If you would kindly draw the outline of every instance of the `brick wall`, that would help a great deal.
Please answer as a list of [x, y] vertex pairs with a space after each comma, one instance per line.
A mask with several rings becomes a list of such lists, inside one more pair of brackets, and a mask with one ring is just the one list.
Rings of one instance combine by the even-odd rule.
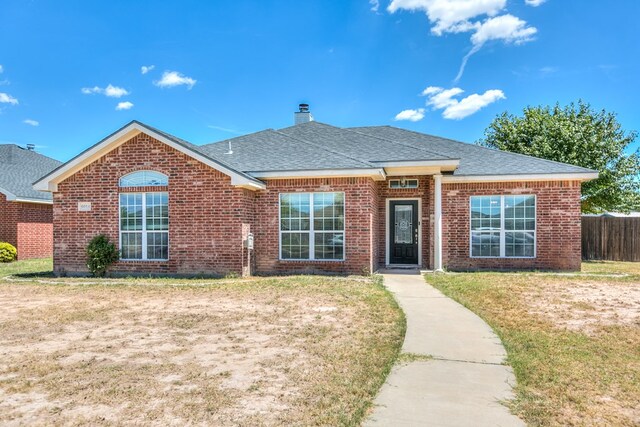
[[[287, 179], [267, 181], [267, 190], [256, 192], [255, 241], [256, 270], [260, 273], [279, 273], [320, 271], [359, 274], [377, 269], [375, 258], [377, 250], [377, 208], [377, 184], [369, 178], [324, 178], [322, 179]], [[284, 192], [345, 192], [345, 261], [279, 261], [279, 194]]]
[[[171, 274], [224, 274], [230, 271], [240, 273], [247, 267], [242, 248], [242, 237], [250, 231], [253, 214], [250, 206], [253, 195], [250, 191], [231, 186], [229, 177], [144, 134], [139, 134], [59, 184], [58, 192], [54, 194], [54, 239], [55, 243], [54, 270], [58, 274], [86, 273], [85, 249], [91, 238], [102, 233], [107, 234], [115, 243], [119, 242], [119, 192], [167, 191], [169, 195], [169, 261], [119, 261], [113, 267], [113, 272], [124, 272]], [[133, 171], [146, 169], [161, 172], [169, 176], [169, 187], [119, 188], [118, 181], [120, 177]], [[92, 202], [91, 211], [78, 213], [78, 202]]]
[[16, 203], [18, 206], [18, 221], [17, 225], [18, 259], [42, 258], [51, 257], [53, 253], [53, 212], [52, 205], [48, 204], [26, 203]]
[[[386, 265], [387, 239], [387, 203], [388, 199], [407, 199], [416, 198], [420, 199], [422, 214], [420, 219], [422, 236], [422, 260], [421, 265], [426, 268], [430, 265], [431, 241], [431, 227], [432, 201], [429, 197], [433, 191], [433, 180], [431, 176], [407, 176], [406, 179], [419, 179], [418, 188], [390, 189], [388, 180], [377, 182], [378, 200], [378, 252], [377, 261], [379, 266], [383, 267]], [[393, 176], [388, 179], [395, 179]]]
[[52, 256], [53, 244], [52, 205], [46, 204], [15, 202], [7, 201], [4, 195], [0, 193], [0, 241], [11, 243], [17, 248], [19, 259], [43, 258]]
[[[580, 201], [581, 189], [579, 181], [553, 181], [547, 182], [477, 183], [467, 183], [443, 184], [443, 262], [446, 267], [453, 270], [492, 269], [530, 269], [579, 270], [581, 263], [581, 220]], [[471, 258], [469, 253], [470, 215], [469, 198], [473, 196], [488, 195], [510, 195], [512, 194], [535, 194], [537, 214], [536, 227], [536, 258]]]

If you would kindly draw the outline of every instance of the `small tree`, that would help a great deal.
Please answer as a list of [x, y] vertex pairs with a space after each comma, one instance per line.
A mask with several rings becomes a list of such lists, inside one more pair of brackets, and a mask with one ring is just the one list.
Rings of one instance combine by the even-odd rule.
[[106, 274], [108, 267], [119, 259], [119, 252], [114, 244], [109, 239], [106, 235], [102, 234], [94, 237], [90, 242], [86, 250], [87, 258], [87, 265], [93, 276], [102, 277]]
[[12, 245], [8, 243], [4, 242], [0, 242], [0, 262], [6, 263], [14, 261], [17, 257], [17, 252], [16, 248]]
[[524, 109], [523, 115], [519, 117], [506, 113], [497, 116], [485, 131], [485, 137], [477, 142], [481, 145], [598, 170], [599, 179], [582, 183], [582, 212], [587, 213], [599, 213], [605, 211], [619, 211], [626, 212], [640, 209], [640, 149], [630, 149], [637, 136], [636, 132], [624, 132], [614, 113], [593, 110], [589, 104], [580, 100], [563, 108], [557, 104], [553, 108], [548, 106], [528, 107]]

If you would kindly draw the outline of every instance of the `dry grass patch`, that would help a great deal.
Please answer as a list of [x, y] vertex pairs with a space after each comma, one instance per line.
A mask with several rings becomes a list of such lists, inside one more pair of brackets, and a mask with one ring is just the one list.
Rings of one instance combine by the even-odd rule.
[[378, 279], [300, 277], [215, 281], [122, 280], [108, 281], [109, 285], [78, 285], [83, 279], [41, 279], [50, 284], [8, 281], [0, 282], [0, 401], [0, 424], [147, 424], [170, 425], [201, 424], [226, 425], [358, 425], [397, 356], [404, 334], [404, 317]]
[[583, 270], [584, 274], [574, 276], [543, 273], [476, 273], [428, 275], [427, 281], [480, 315], [497, 331], [507, 350], [509, 363], [513, 368], [518, 381], [516, 389], [517, 399], [511, 404], [513, 411], [532, 425], [640, 425], [640, 265], [622, 265], [619, 271], [614, 263], [593, 265], [589, 263]]

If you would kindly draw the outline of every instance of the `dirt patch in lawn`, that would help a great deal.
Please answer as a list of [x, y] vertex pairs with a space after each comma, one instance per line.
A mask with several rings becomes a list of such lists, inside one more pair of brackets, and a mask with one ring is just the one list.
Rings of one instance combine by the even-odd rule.
[[230, 425], [332, 425], [357, 423], [361, 419], [397, 354], [403, 337], [403, 316], [379, 283], [361, 280], [301, 277], [281, 279], [273, 278], [210, 286], [79, 286], [0, 283], [0, 424], [137, 424], [172, 425], [199, 424]]
[[640, 284], [628, 283], [596, 282], [585, 282], [573, 281], [570, 286], [561, 286], [556, 283], [544, 283], [538, 286], [525, 295], [529, 310], [533, 314], [542, 315], [557, 326], [592, 334], [602, 331], [602, 326], [631, 326], [640, 327]]

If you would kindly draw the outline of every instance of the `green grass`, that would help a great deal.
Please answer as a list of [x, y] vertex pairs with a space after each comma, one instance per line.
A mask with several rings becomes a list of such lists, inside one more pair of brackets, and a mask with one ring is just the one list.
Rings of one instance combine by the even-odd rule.
[[[640, 417], [640, 324], [621, 321], [624, 310], [633, 310], [633, 301], [625, 301], [625, 295], [636, 295], [640, 284], [640, 264], [607, 262], [603, 263], [584, 263], [583, 272], [597, 274], [625, 274], [625, 277], [572, 276], [552, 275], [544, 273], [474, 273], [426, 275], [426, 281], [475, 312], [494, 328], [502, 340], [508, 354], [508, 362], [512, 367], [517, 378], [516, 399], [510, 404], [513, 411], [531, 425], [638, 425]], [[602, 297], [612, 292], [611, 297]]]
[[44, 258], [42, 259], [36, 259], [22, 260], [9, 263], [0, 263], [0, 278], [10, 275], [17, 275], [15, 274], [23, 275], [46, 276], [51, 276], [53, 269], [53, 263], [51, 258]]

